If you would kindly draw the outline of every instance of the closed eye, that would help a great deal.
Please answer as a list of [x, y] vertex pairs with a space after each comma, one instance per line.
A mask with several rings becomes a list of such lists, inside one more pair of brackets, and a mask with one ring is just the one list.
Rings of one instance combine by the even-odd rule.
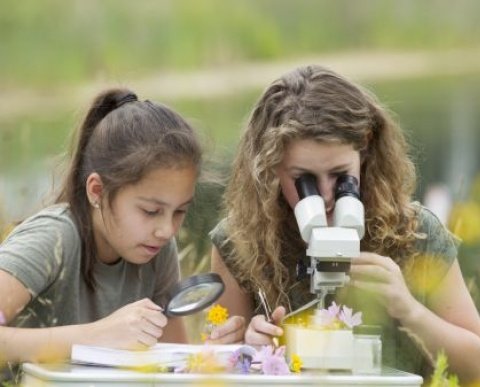
[[330, 176], [336, 178], [340, 177], [341, 176], [345, 175], [349, 172], [345, 171], [340, 171], [342, 172], [336, 172], [330, 173]]
[[148, 216], [154, 216], [158, 214], [160, 212], [157, 210], [151, 211], [143, 209], [142, 211]]

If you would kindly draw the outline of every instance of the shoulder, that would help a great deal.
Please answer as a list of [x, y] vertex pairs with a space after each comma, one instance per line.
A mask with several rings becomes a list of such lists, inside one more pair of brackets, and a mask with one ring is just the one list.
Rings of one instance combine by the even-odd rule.
[[417, 218], [417, 233], [423, 237], [417, 241], [417, 247], [423, 252], [435, 255], [441, 255], [446, 261], [452, 261], [456, 258], [458, 249], [460, 244], [460, 240], [452, 234], [433, 212], [419, 203], [415, 201], [414, 206], [416, 210]]
[[79, 235], [78, 230], [72, 215], [67, 205], [61, 204], [48, 207], [40, 211], [34, 215], [26, 219], [14, 228], [11, 232], [5, 239], [4, 244], [8, 244], [12, 239], [27, 239], [31, 236], [37, 242], [54, 238], [61, 238], [63, 242], [76, 240]]
[[35, 214], [27, 218], [14, 228], [12, 233], [27, 230], [34, 228], [43, 226], [56, 228], [61, 227], [75, 231], [77, 230], [74, 220], [69, 208], [66, 204], [57, 204], [43, 209]]
[[34, 294], [38, 294], [55, 280], [63, 267], [70, 268], [73, 260], [77, 259], [81, 246], [80, 237], [68, 207], [64, 205], [56, 205], [44, 209], [32, 216], [26, 219], [9, 234], [0, 246], [0, 267], [17, 278]]

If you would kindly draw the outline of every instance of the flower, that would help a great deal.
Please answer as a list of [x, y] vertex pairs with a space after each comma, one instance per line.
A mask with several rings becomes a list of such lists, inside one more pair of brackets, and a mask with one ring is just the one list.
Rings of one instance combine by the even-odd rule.
[[231, 355], [228, 360], [228, 369], [231, 371], [238, 371], [243, 374], [248, 374], [252, 363], [253, 358], [256, 352], [253, 347], [241, 347], [234, 351]]
[[[184, 371], [192, 373], [214, 373], [224, 371], [225, 368], [219, 361], [216, 357], [214, 351], [208, 348], [208, 345], [205, 349], [200, 352], [193, 354], [188, 357], [187, 362], [185, 369], [181, 371]], [[181, 370], [176, 370], [178, 372]]]
[[207, 316], [207, 322], [212, 324], [216, 326], [225, 323], [228, 318], [229, 314], [227, 309], [218, 304], [216, 304], [209, 309]]
[[340, 313], [339, 318], [345, 325], [351, 329], [355, 326], [360, 325], [362, 322], [362, 313], [360, 312], [353, 314], [353, 310], [343, 305], [343, 309]]
[[334, 302], [332, 302], [332, 305], [326, 309], [321, 309], [315, 319], [315, 323], [326, 329], [351, 329], [355, 326], [362, 324], [362, 313], [360, 312], [353, 314], [353, 310], [344, 305], [345, 306], [338, 305]]
[[285, 375], [290, 374], [290, 370], [285, 358], [285, 346], [275, 348], [270, 345], [268, 346], [263, 346], [256, 354], [253, 359], [254, 362], [260, 362], [263, 374], [270, 375]]
[[201, 342], [205, 342], [209, 339], [212, 332], [215, 327], [223, 324], [228, 320], [229, 314], [227, 308], [223, 307], [219, 304], [215, 304], [208, 310], [206, 318], [206, 324], [203, 332], [201, 332]]
[[2, 325], [6, 325], [6, 319], [4, 314], [0, 309], [0, 326]]
[[299, 373], [300, 372], [303, 365], [303, 363], [299, 355], [295, 354], [293, 354], [291, 358], [290, 365], [290, 370], [295, 373]]

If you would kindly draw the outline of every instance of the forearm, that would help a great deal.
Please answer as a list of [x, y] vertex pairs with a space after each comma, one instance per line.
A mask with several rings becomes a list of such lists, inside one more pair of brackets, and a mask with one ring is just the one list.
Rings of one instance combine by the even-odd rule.
[[450, 372], [454, 373], [464, 382], [480, 381], [480, 368], [478, 365], [478, 359], [480, 359], [480, 337], [474, 333], [468, 330], [448, 322], [439, 317], [423, 305], [417, 302], [409, 314], [399, 321], [407, 332], [432, 361], [434, 361], [439, 351], [443, 350], [447, 356]]
[[83, 325], [74, 325], [58, 327], [44, 328], [26, 328], [0, 327], [0, 363], [7, 361], [18, 363], [29, 361], [36, 362], [52, 362], [68, 360], [70, 357], [72, 344], [76, 343], [81, 344], [90, 344], [88, 341], [88, 324]]

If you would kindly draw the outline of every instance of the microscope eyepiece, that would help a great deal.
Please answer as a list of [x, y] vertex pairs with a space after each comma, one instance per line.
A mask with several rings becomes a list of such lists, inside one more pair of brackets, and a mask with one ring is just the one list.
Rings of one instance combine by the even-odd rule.
[[335, 189], [335, 199], [336, 201], [345, 196], [351, 196], [356, 198], [360, 200], [360, 194], [358, 185], [358, 181], [356, 177], [349, 175], [342, 175], [338, 177]]
[[295, 180], [295, 186], [300, 200], [304, 199], [305, 197], [317, 195], [320, 196], [320, 194], [317, 188], [317, 182], [316, 177], [312, 174], [303, 174]]

